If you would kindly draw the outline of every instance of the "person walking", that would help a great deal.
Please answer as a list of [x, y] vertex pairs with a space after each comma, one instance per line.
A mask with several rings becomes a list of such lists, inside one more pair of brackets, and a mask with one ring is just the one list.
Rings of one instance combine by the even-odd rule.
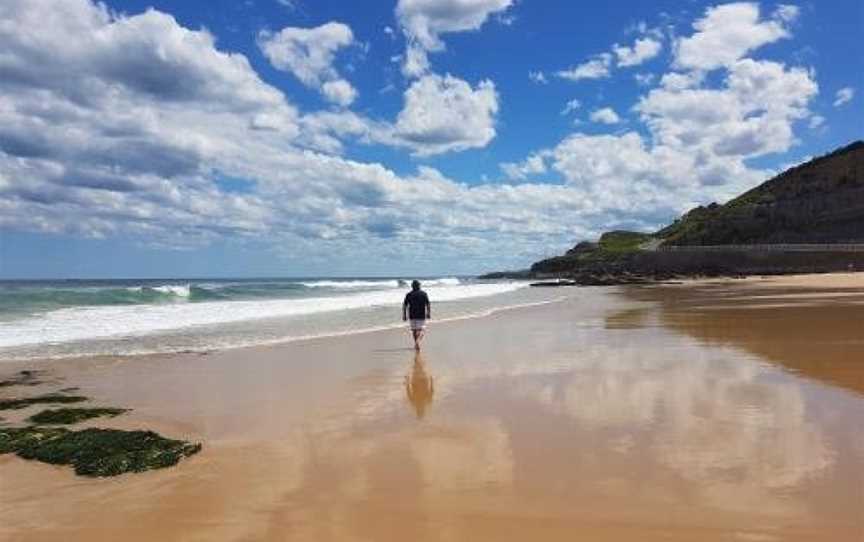
[[417, 280], [413, 280], [411, 284], [412, 290], [406, 294], [403, 304], [402, 311], [403, 321], [409, 321], [409, 326], [414, 342], [415, 350], [419, 351], [422, 339], [424, 338], [426, 321], [431, 318], [431, 305], [427, 294], [421, 288], [421, 283]]

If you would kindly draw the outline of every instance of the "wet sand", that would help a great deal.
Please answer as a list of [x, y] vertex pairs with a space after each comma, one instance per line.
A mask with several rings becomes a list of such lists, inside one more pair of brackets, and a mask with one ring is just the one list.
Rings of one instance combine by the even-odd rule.
[[[54, 381], [33, 388], [0, 390], [3, 397], [76, 386], [95, 403], [132, 408], [129, 414], [83, 425], [155, 429], [168, 436], [203, 441], [204, 452], [170, 469], [97, 480], [76, 477], [70, 469], [0, 455], [0, 540], [184, 540], [372, 540], [861, 541], [864, 534], [864, 274], [735, 281], [708, 281], [658, 287], [580, 288], [562, 290], [565, 301], [500, 312], [487, 317], [433, 324], [422, 356], [415, 357], [406, 332], [392, 330], [218, 353], [0, 365], [0, 379], [22, 368], [45, 368]], [[39, 409], [0, 413], [9, 424]]]

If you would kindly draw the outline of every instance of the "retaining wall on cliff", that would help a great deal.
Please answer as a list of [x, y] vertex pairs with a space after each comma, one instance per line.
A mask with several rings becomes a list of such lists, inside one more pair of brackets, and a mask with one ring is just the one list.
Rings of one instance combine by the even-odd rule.
[[718, 275], [729, 274], [767, 274], [812, 273], [839, 271], [864, 270], [864, 250], [759, 250], [718, 249], [695, 251], [670, 251], [637, 253], [625, 266], [628, 271], [647, 274], [666, 273]]
[[864, 250], [829, 251], [825, 250], [798, 251], [762, 250], [740, 250], [724, 248], [705, 250], [672, 250], [636, 252], [614, 261], [585, 263], [569, 257], [552, 258], [535, 264], [531, 270], [536, 276], [565, 276], [583, 273], [630, 273], [644, 275], [665, 275], [669, 274], [710, 276], [737, 275], [812, 273], [847, 271], [864, 271]]
[[725, 252], [734, 251], [757, 252], [826, 252], [833, 253], [856, 252], [864, 252], [864, 244], [858, 243], [827, 243], [825, 244], [744, 244], [722, 245], [659, 245], [656, 250], [671, 252]]

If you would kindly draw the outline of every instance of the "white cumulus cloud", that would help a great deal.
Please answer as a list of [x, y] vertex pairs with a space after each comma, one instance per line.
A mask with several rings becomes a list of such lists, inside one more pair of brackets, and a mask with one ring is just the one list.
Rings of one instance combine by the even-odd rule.
[[[786, 150], [795, 143], [794, 123], [813, 118], [807, 106], [818, 89], [811, 71], [770, 61], [741, 58], [723, 64], [717, 78], [692, 76], [698, 69], [678, 68], [642, 98], [633, 111], [645, 129], [610, 135], [571, 133], [552, 146], [526, 153], [526, 159], [501, 168], [512, 180], [552, 174], [564, 181], [472, 184], [452, 179], [427, 166], [402, 176], [381, 163], [356, 161], [340, 155], [344, 140], [393, 145], [424, 155], [484, 147], [495, 137], [499, 98], [493, 81], [468, 82], [450, 75], [426, 74], [413, 81], [404, 94], [404, 107], [394, 121], [374, 120], [344, 109], [301, 111], [278, 89], [264, 82], [243, 55], [219, 49], [208, 31], [186, 29], [172, 17], [155, 9], [123, 16], [86, 0], [30, 0], [0, 3], [0, 151], [0, 229], [91, 237], [115, 237], [169, 247], [192, 247], [227, 239], [262, 242], [289, 258], [336, 263], [409, 261], [421, 265], [450, 260], [468, 270], [523, 265], [539, 255], [614, 227], [650, 229], [693, 205], [726, 198], [765, 179], [769, 172], [748, 167], [747, 160]], [[332, 60], [316, 63], [323, 68], [296, 68], [337, 103], [349, 103], [351, 92], [332, 71]], [[225, 177], [242, 180], [243, 190], [228, 190], [219, 181]]]
[[495, 121], [498, 110], [498, 97], [494, 83], [488, 80], [482, 81], [473, 89], [468, 82], [449, 75], [443, 76], [428, 74], [415, 81], [405, 93], [404, 107], [398, 116], [394, 128], [394, 135], [399, 141], [413, 149], [418, 155], [425, 155], [485, 146], [495, 135]]
[[323, 94], [329, 101], [345, 107], [349, 106], [356, 99], [357, 93], [356, 89], [344, 79], [336, 79], [338, 80], [328, 81], [323, 84], [321, 88]]
[[835, 95], [835, 98], [833, 103], [834, 107], [839, 107], [851, 101], [854, 97], [855, 92], [852, 87], [845, 87], [838, 90]]
[[692, 24], [696, 32], [692, 35], [678, 40], [675, 46], [675, 63], [679, 68], [710, 70], [729, 65], [742, 58], [748, 53], [764, 45], [784, 38], [788, 38], [790, 34], [784, 24], [789, 22], [790, 10], [777, 11], [775, 19], [760, 20], [760, 12], [758, 4], [746, 2], [737, 2], [708, 8], [706, 15]]
[[477, 30], [489, 19], [490, 15], [505, 12], [512, 4], [514, 0], [399, 0], [396, 9], [396, 16], [409, 44], [404, 58], [403, 71], [408, 77], [418, 77], [428, 69], [427, 53], [445, 50], [445, 45], [441, 38], [441, 34]]
[[639, 65], [657, 56], [662, 49], [662, 43], [659, 41], [650, 37], [638, 38], [631, 47], [621, 46], [617, 44], [613, 46], [613, 51], [617, 58], [617, 65], [620, 67], [626, 67]]
[[610, 67], [612, 59], [612, 55], [608, 53], [602, 53], [590, 60], [568, 69], [557, 71], [556, 75], [561, 78], [573, 81], [578, 81], [584, 79], [600, 79], [609, 77], [610, 73]]
[[[603, 79], [611, 76], [614, 60], [617, 67], [621, 68], [639, 65], [657, 56], [663, 48], [662, 40], [664, 34], [658, 29], [650, 29], [644, 22], [639, 24], [636, 28], [640, 35], [634, 42], [632, 46], [613, 44], [610, 52], [606, 52], [595, 55], [587, 61], [564, 70], [556, 71], [556, 76], [573, 81], [578, 81], [584, 79]], [[651, 74], [637, 74], [637, 81], [645, 81]]]
[[257, 40], [263, 53], [277, 69], [292, 73], [305, 85], [320, 90], [329, 101], [344, 106], [350, 105], [356, 97], [357, 93], [350, 83], [340, 77], [333, 65], [335, 55], [338, 50], [354, 44], [353, 32], [347, 25], [335, 22], [329, 22], [320, 26], [312, 28], [286, 27], [276, 33], [262, 31]]
[[613, 109], [609, 107], [605, 107], [594, 111], [590, 114], [590, 119], [595, 122], [606, 124], [617, 124], [622, 120]]
[[[809, 119], [810, 127], [819, 128], [825, 120], [808, 109], [811, 100], [819, 92], [812, 70], [770, 61], [742, 57], [758, 40], [750, 40], [748, 45], [720, 55], [720, 59], [702, 62], [686, 55], [696, 50], [685, 47], [686, 67], [674, 62], [671, 70], [660, 78], [659, 84], [641, 97], [633, 110], [647, 129], [647, 136], [634, 131], [616, 135], [572, 133], [553, 147], [535, 150], [524, 161], [503, 163], [501, 168], [510, 178], [521, 179], [536, 171], [560, 173], [573, 189], [588, 198], [591, 205], [603, 209], [615, 208], [635, 221], [650, 222], [651, 217], [685, 210], [697, 204], [724, 200], [753, 186], [774, 173], [748, 166], [749, 159], [787, 151], [796, 143], [794, 128], [798, 121]], [[680, 39], [685, 44], [694, 37], [717, 28], [717, 8], [710, 8], [695, 26], [694, 34]], [[743, 19], [759, 26], [757, 10], [749, 4], [734, 4], [731, 9], [749, 14]], [[612, 109], [592, 112], [592, 120], [601, 122], [618, 120]], [[707, 67], [722, 69], [721, 79], [705, 77]], [[781, 20], [791, 20], [789, 13]]]
[[547, 155], [542, 153], [530, 156], [524, 161], [520, 163], [505, 163], [501, 164], [501, 169], [509, 179], [522, 180], [534, 175], [545, 173], [547, 172], [547, 167], [545, 161]]
[[730, 65], [724, 87], [711, 89], [681, 85], [666, 86], [653, 90], [639, 101], [637, 108], [660, 142], [675, 147], [700, 149], [707, 154], [729, 155], [746, 157], [787, 150], [794, 142], [792, 123], [808, 115], [807, 104], [818, 91], [818, 87], [808, 71], [798, 68], [787, 69], [782, 63], [744, 59]]

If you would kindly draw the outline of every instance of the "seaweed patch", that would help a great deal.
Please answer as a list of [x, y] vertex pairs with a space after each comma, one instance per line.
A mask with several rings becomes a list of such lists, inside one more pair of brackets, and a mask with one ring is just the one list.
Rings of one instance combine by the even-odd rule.
[[38, 413], [28, 418], [28, 421], [37, 424], [73, 424], [85, 420], [100, 417], [115, 417], [128, 411], [130, 409], [114, 408], [60, 408], [58, 409], [48, 409]]
[[27, 427], [21, 428], [4, 428], [0, 429], [0, 454], [12, 453], [16, 453], [20, 450], [33, 446], [37, 446], [42, 442], [58, 437], [66, 433], [67, 429], [57, 428]]
[[32, 426], [21, 428], [0, 428], [0, 453], [14, 453], [20, 457], [52, 464], [72, 465], [77, 475], [96, 477], [114, 476], [129, 472], [139, 472], [163, 468], [175, 465], [183, 458], [196, 454], [202, 449], [201, 444], [165, 438], [151, 431], [129, 431], [113, 429], [89, 429], [74, 431], [63, 428], [51, 428]]

